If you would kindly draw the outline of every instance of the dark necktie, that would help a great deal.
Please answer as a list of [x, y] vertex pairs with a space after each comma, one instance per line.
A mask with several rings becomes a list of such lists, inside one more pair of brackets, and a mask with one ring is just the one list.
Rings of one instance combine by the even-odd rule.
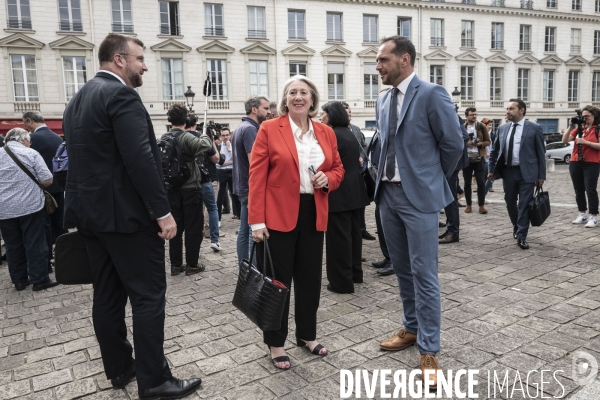
[[512, 166], [513, 157], [514, 139], [516, 133], [516, 129], [518, 125], [519, 124], [513, 124], [513, 128], [511, 132], [511, 136], [509, 140], [509, 143], [507, 157], [507, 165], [508, 167]]
[[395, 170], [396, 160], [394, 142], [398, 117], [397, 105], [399, 88], [392, 88], [390, 103], [388, 127], [387, 149], [386, 162], [386, 176], [389, 181], [392, 181], [395, 175]]

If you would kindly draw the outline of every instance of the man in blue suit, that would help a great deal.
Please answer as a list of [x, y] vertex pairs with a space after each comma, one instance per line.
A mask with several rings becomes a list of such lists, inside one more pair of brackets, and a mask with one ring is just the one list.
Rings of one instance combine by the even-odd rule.
[[382, 40], [377, 56], [377, 69], [384, 85], [390, 85], [394, 87], [379, 96], [376, 107], [377, 128], [381, 136], [381, 153], [375, 191], [375, 201], [379, 202], [382, 222], [391, 259], [398, 280], [404, 311], [404, 328], [393, 337], [381, 343], [381, 348], [385, 350], [400, 350], [416, 343], [421, 354], [420, 363], [424, 379], [435, 382], [439, 365], [435, 356], [440, 349], [441, 304], [438, 274], [438, 212], [454, 200], [453, 196], [446, 179], [451, 176], [463, 151], [463, 139], [454, 106], [447, 91], [442, 87], [419, 79], [414, 73], [415, 47], [411, 41], [401, 36], [392, 36]]
[[526, 103], [520, 99], [510, 99], [506, 115], [508, 122], [499, 127], [496, 139], [493, 143], [490, 155], [488, 180], [491, 182], [494, 178], [502, 178], [505, 195], [506, 207], [513, 226], [513, 236], [517, 241], [518, 246], [523, 250], [530, 249], [526, 239], [529, 227], [529, 203], [533, 199], [534, 187], [542, 187], [546, 177], [545, 151], [542, 127], [537, 124], [524, 119], [526, 112]]

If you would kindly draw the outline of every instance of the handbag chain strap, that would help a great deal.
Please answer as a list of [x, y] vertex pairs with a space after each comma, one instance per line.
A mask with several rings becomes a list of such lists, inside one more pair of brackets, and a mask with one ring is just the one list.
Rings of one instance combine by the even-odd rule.
[[[269, 264], [271, 275], [272, 280], [276, 279], [275, 277], [272, 259], [271, 256], [267, 238], [263, 233], [264, 252], [263, 259], [264, 264]], [[256, 246], [257, 246], [257, 242], [254, 242], [251, 251], [249, 259], [249, 263], [251, 264]], [[266, 274], [266, 265], [261, 272], [260, 266], [256, 265], [261, 273]]]
[[22, 163], [16, 156], [9, 148], [7, 144], [4, 148], [4, 149], [9, 156], [28, 176], [30, 178], [39, 186], [42, 191], [45, 191], [45, 189], [41, 184], [33, 175]]

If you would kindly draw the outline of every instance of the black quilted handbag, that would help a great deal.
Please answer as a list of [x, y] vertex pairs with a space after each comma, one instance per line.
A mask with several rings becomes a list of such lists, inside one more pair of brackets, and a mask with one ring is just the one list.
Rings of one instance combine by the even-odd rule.
[[545, 193], [541, 188], [537, 188], [534, 197], [529, 204], [530, 212], [530, 221], [532, 226], [536, 227], [541, 226], [551, 213], [551, 209], [549, 195], [547, 191]]
[[[278, 330], [281, 326], [281, 319], [284, 307], [289, 291], [288, 287], [275, 279], [274, 271], [270, 253], [266, 236], [263, 241], [264, 245], [264, 256], [262, 261], [265, 266], [262, 271], [258, 270], [248, 259], [244, 259], [240, 262], [238, 280], [232, 303], [238, 309], [263, 331]], [[251, 251], [249, 259], [252, 260], [257, 245], [254, 241]], [[266, 276], [266, 264], [269, 264], [270, 268], [271, 277]]]

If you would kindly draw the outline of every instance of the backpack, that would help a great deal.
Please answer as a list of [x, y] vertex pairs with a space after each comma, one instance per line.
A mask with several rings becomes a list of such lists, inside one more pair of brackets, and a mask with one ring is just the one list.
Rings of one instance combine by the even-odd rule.
[[187, 165], [184, 160], [179, 139], [180, 136], [186, 132], [171, 132], [164, 133], [157, 142], [157, 144], [159, 151], [164, 182], [174, 189], [178, 189], [191, 178], [191, 173]]
[[53, 174], [54, 179], [62, 188], [66, 187], [67, 174], [68, 170], [68, 161], [67, 146], [66, 142], [62, 142], [59, 146], [52, 160]]

